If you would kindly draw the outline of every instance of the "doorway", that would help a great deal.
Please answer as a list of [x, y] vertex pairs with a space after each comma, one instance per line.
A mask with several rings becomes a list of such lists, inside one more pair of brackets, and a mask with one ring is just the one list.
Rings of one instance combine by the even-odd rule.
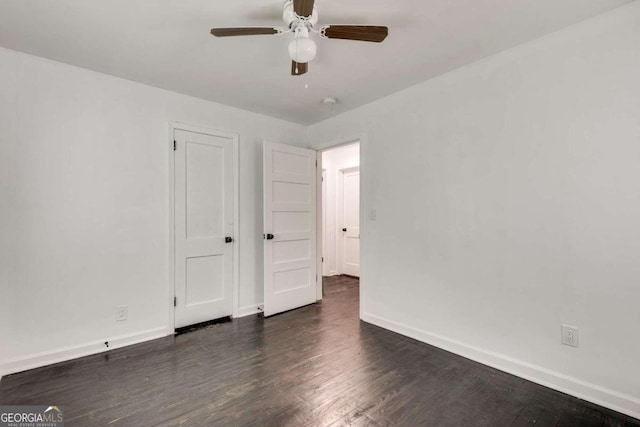
[[267, 317], [315, 303], [323, 298], [325, 283], [336, 283], [342, 280], [324, 280], [330, 277], [334, 279], [350, 278], [348, 289], [359, 288], [360, 262], [360, 140], [351, 140], [338, 146], [319, 151], [267, 141], [263, 145], [263, 199], [264, 221], [263, 236], [264, 248], [264, 299], [263, 314]]
[[323, 295], [327, 292], [328, 288], [339, 282], [338, 278], [347, 276], [354, 279], [359, 279], [360, 273], [360, 142], [356, 141], [348, 144], [327, 149], [321, 152], [322, 158], [322, 231], [320, 235], [322, 239], [322, 259]]

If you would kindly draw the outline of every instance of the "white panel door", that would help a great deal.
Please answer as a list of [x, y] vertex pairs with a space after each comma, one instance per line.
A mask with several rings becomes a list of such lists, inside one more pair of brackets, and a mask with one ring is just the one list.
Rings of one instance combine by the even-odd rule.
[[264, 149], [264, 315], [268, 316], [316, 302], [316, 155], [315, 151], [281, 144], [265, 142]]
[[360, 191], [360, 183], [359, 168], [344, 170], [342, 182], [343, 186], [343, 206], [342, 253], [343, 257], [342, 262], [342, 273], [353, 276], [359, 277], [360, 261], [360, 231], [359, 222], [360, 214], [359, 209], [360, 201], [359, 197]]
[[233, 161], [233, 138], [216, 136], [176, 129], [175, 134], [174, 220], [175, 258], [175, 328], [228, 316], [233, 313], [233, 232], [234, 228]]

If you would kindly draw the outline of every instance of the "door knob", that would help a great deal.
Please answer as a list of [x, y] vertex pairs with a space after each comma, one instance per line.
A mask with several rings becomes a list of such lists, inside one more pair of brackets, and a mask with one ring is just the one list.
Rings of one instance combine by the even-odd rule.
[[231, 237], [225, 237], [225, 243], [229, 243], [233, 242], [233, 238]]
[[347, 231], [347, 228], [343, 228], [342, 231], [345, 232]]
[[274, 239], [274, 235], [272, 234], [267, 234], [266, 236], [267, 240], [271, 240]]

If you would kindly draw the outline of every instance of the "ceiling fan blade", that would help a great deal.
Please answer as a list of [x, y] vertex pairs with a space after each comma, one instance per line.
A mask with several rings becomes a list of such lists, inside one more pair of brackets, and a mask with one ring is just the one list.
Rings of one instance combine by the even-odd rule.
[[308, 70], [308, 63], [297, 63], [294, 61], [292, 61], [291, 74], [295, 76], [305, 74]]
[[307, 17], [311, 15], [313, 11], [314, 4], [314, 0], [293, 0], [294, 8], [294, 12], [299, 16], [303, 17]]
[[211, 29], [211, 34], [217, 37], [239, 36], [254, 35], [269, 35], [278, 34], [279, 30], [275, 28], [271, 27], [244, 27], [240, 28], [215, 28]]
[[353, 40], [373, 42], [381, 42], [388, 36], [388, 28], [385, 26], [367, 26], [345, 25], [330, 25], [324, 30], [324, 34], [327, 38]]

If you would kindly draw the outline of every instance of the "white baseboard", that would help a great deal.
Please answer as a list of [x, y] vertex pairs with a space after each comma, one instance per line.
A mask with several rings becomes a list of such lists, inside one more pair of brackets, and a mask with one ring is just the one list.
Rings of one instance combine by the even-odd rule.
[[368, 313], [362, 313], [361, 320], [372, 324], [443, 349], [461, 356], [542, 385], [599, 405], [619, 412], [640, 419], [640, 400], [633, 397], [538, 366], [503, 355], [472, 346], [415, 328]]
[[263, 304], [259, 303], [261, 304], [257, 304], [241, 307], [239, 308], [239, 312], [237, 317], [243, 317], [260, 313], [264, 312], [262, 311]]
[[[49, 365], [81, 357], [100, 353], [130, 345], [163, 337], [172, 334], [166, 327], [153, 329], [139, 332], [105, 339], [73, 346], [65, 347], [50, 351], [33, 354], [23, 358], [15, 359], [0, 363], [0, 376], [3, 376]], [[109, 347], [104, 346], [105, 341], [109, 341]]]

